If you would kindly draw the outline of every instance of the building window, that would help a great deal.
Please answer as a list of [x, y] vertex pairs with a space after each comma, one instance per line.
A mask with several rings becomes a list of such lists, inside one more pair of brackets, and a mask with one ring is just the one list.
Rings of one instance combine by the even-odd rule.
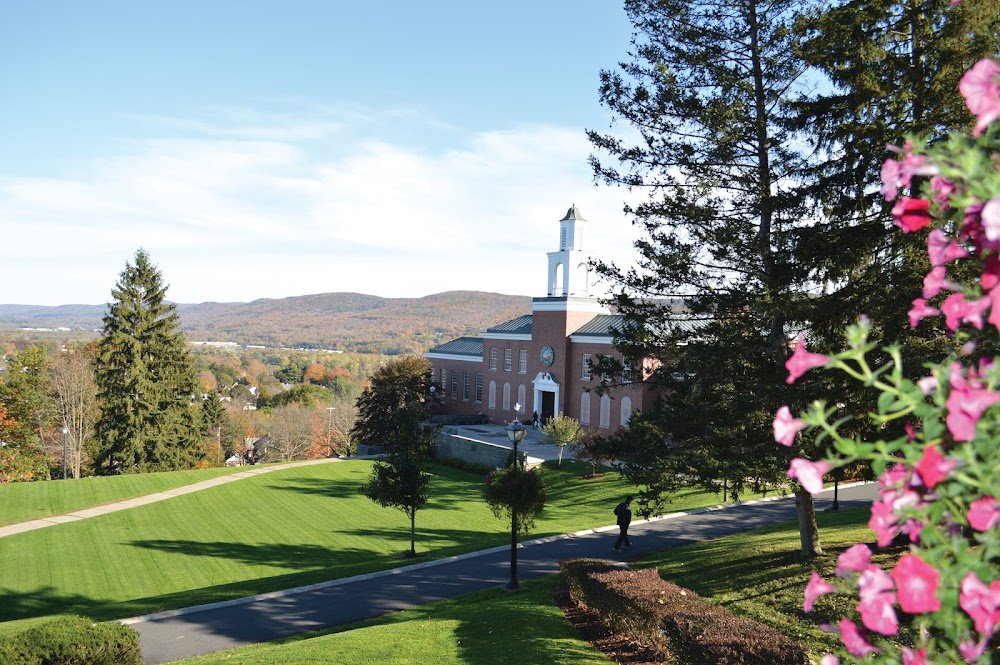
[[489, 371], [497, 371], [497, 349], [491, 347], [489, 357]]
[[590, 381], [592, 377], [591, 372], [591, 354], [583, 354], [582, 359], [582, 371], [581, 376], [582, 380], [586, 381]]
[[519, 384], [517, 391], [517, 403], [521, 404], [523, 409], [526, 411], [526, 389], [524, 384]]
[[451, 373], [451, 399], [458, 399], [458, 371], [454, 369]]
[[581, 395], [580, 410], [580, 423], [583, 425], [590, 425], [590, 415], [591, 395], [588, 391]]
[[510, 383], [505, 383], [503, 387], [503, 396], [502, 409], [506, 411], [511, 409], [510, 399], [511, 397], [511, 388]]
[[488, 388], [488, 409], [496, 409], [496, 381], [490, 380]]
[[632, 383], [633, 369], [631, 362], [623, 357], [622, 362], [623, 369], [622, 370], [622, 384], [628, 384]]
[[448, 370], [441, 368], [441, 377], [440, 381], [441, 389], [441, 394], [442, 398], [447, 397], [448, 381]]
[[519, 355], [518, 374], [527, 374], [527, 350], [519, 350]]
[[511, 372], [512, 366], [512, 349], [504, 349], [504, 365], [503, 367], [505, 372]]
[[620, 412], [620, 427], [627, 427], [632, 414], [632, 407], [630, 397], [624, 397], [621, 399]]
[[469, 401], [470, 397], [470, 390], [471, 386], [470, 384], [471, 378], [469, 372], [464, 372], [463, 381], [463, 401]]
[[483, 373], [476, 373], [475, 392], [475, 402], [480, 404], [482, 403], [483, 387]]
[[603, 395], [600, 400], [599, 427], [603, 429], [610, 429], [610, 415], [611, 401], [609, 395]]

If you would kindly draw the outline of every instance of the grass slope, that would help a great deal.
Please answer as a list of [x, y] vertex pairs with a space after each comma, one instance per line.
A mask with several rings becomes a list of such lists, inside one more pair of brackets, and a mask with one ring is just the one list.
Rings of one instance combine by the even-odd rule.
[[89, 477], [76, 480], [0, 484], [0, 526], [31, 520], [66, 514], [74, 511], [159, 492], [246, 470], [234, 467], [102, 477]]
[[[0, 539], [0, 590], [6, 601], [0, 605], [0, 622], [61, 613], [79, 613], [99, 620], [121, 618], [149, 612], [235, 598], [392, 568], [405, 563], [399, 556], [408, 546], [409, 526], [403, 511], [381, 508], [356, 491], [368, 477], [371, 462], [353, 461], [281, 470], [138, 508]], [[429, 558], [439, 558], [508, 543], [507, 523], [494, 517], [480, 498], [481, 477], [435, 465], [429, 503], [417, 513], [417, 548]], [[590, 481], [579, 477], [590, 467], [564, 464], [562, 470], [544, 469], [549, 489], [548, 505], [537, 521], [535, 536], [568, 532], [613, 523], [612, 508], [630, 488], [614, 472]], [[691, 492], [678, 498], [676, 509], [717, 503], [716, 495]]]

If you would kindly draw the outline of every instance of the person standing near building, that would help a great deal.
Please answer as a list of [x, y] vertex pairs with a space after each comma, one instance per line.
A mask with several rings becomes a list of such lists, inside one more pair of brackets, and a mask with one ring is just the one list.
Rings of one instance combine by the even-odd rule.
[[633, 499], [632, 495], [627, 495], [625, 500], [616, 506], [614, 512], [617, 517], [617, 524], [620, 529], [620, 533], [613, 548], [615, 552], [620, 552], [623, 542], [626, 549], [631, 548], [631, 543], [628, 537], [628, 529], [631, 521], [632, 513], [630, 506]]
[[538, 429], [539, 419], [539, 417], [537, 411], [534, 411], [532, 415], [532, 428], [536, 430]]

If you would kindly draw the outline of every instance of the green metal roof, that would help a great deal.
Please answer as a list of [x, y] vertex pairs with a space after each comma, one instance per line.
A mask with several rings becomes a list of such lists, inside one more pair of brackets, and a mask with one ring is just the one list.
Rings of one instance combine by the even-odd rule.
[[561, 221], [572, 221], [570, 220], [587, 221], [582, 215], [575, 205], [574, 203], [567, 212], [565, 216]]
[[460, 337], [433, 348], [428, 351], [428, 353], [471, 356], [481, 358], [483, 353], [483, 339], [476, 337]]
[[530, 335], [532, 332], [532, 315], [528, 314], [487, 329], [487, 333], [512, 334], [523, 334]]

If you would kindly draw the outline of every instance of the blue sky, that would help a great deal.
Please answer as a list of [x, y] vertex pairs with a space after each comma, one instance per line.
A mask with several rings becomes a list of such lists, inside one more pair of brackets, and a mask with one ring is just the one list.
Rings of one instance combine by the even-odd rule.
[[628, 56], [630, 27], [619, 3], [598, 1], [410, 2], [274, 1], [64, 2], [7, 2], [0, 10], [0, 66], [5, 102], [0, 108], [0, 302], [46, 305], [106, 302], [121, 270], [138, 247], [146, 248], [170, 285], [169, 298], [177, 302], [238, 301], [347, 290], [389, 297], [418, 297], [456, 288], [545, 296], [546, 252], [558, 249], [558, 221], [574, 202], [588, 219], [587, 246], [595, 255], [624, 264], [632, 262], [635, 232], [620, 210], [627, 192], [593, 184], [584, 129], [606, 129], [612, 119], [598, 103], [598, 74]]

